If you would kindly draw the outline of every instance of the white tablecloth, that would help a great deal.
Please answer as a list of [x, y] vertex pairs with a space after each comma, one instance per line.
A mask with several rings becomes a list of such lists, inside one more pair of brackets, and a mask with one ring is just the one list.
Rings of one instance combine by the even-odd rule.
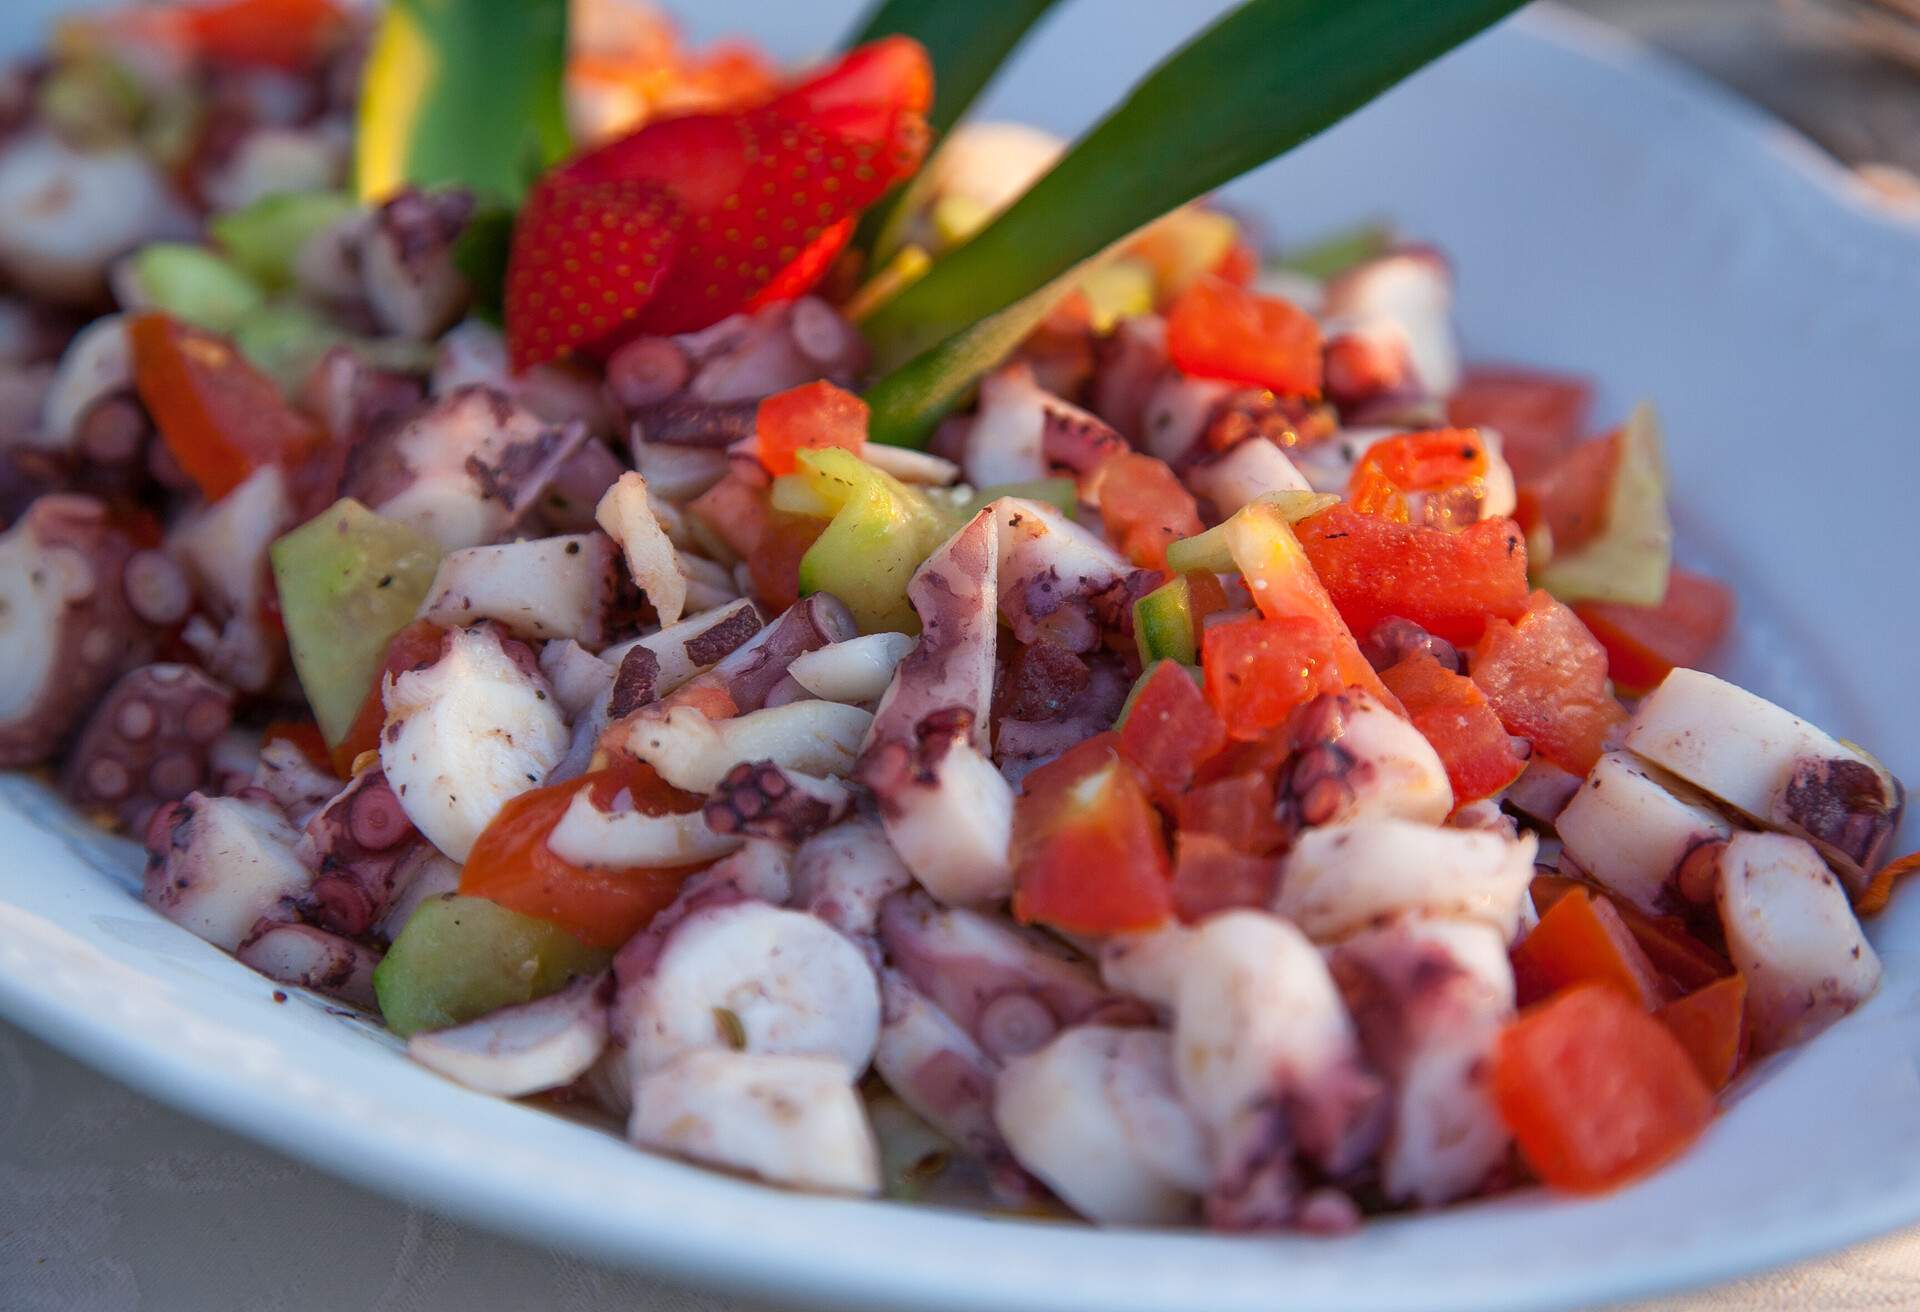
[[[498, 1308], [555, 1312], [732, 1312], [736, 1303], [672, 1288], [550, 1250], [509, 1241], [370, 1194], [167, 1109], [93, 1072], [0, 1021], [0, 1312], [487, 1312]], [[1632, 1312], [1711, 1312], [1783, 1309], [1859, 1312], [1920, 1307], [1920, 1232], [1876, 1242], [1825, 1261], [1686, 1298], [1645, 1305]]]

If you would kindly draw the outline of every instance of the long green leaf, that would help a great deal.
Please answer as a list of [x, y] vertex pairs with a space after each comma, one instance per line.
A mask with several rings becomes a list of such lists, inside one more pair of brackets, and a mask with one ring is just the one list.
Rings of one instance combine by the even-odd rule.
[[538, 169], [562, 157], [569, 148], [562, 87], [566, 59], [567, 0], [391, 0], [381, 20], [364, 82], [357, 125], [356, 188], [363, 200], [379, 199], [406, 185], [462, 185], [489, 199], [512, 203], [522, 198]]
[[[1524, 0], [1248, 0], [1154, 70], [1046, 176], [970, 242], [941, 259], [928, 274], [882, 307], [864, 327], [885, 364], [914, 356], [1018, 303], [1147, 223], [1298, 144], [1509, 12]], [[930, 408], [916, 415], [894, 402], [907, 388], [888, 377], [869, 395], [896, 416], [893, 441], [922, 441], [940, 415]], [[930, 387], [923, 359], [908, 366], [916, 395], [953, 397], [965, 391], [950, 381]], [[978, 351], [955, 354], [954, 361], [982, 367]]]
[[945, 133], [962, 115], [1028, 31], [1058, 0], [881, 0], [846, 43], [849, 48], [893, 33], [914, 37], [929, 51], [935, 71], [934, 102], [928, 117], [936, 136]]

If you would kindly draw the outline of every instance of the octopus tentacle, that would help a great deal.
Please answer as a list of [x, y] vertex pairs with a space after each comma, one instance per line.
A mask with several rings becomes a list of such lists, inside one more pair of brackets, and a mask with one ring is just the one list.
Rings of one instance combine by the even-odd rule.
[[68, 755], [62, 780], [65, 791], [80, 808], [107, 810], [129, 829], [139, 831], [156, 808], [207, 786], [212, 774], [211, 750], [231, 724], [234, 692], [192, 666], [162, 663], [142, 667], [123, 675], [96, 707]]

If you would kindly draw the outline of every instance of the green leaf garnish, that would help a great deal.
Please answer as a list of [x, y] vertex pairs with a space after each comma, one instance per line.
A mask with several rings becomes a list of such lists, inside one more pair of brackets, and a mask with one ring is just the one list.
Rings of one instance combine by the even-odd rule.
[[539, 170], [563, 157], [569, 149], [562, 88], [567, 50], [567, 0], [391, 0], [380, 23], [363, 84], [356, 135], [355, 187], [362, 200], [381, 200], [404, 186], [459, 185], [487, 199], [518, 202]]
[[[991, 224], [878, 310], [864, 327], [886, 364], [916, 357], [900, 371], [910, 379], [884, 378], [869, 397], [877, 421], [886, 405], [886, 440], [917, 445], [995, 359], [984, 342], [1018, 343], [1021, 305], [1139, 228], [1305, 140], [1520, 5], [1523, 0], [1248, 0], [1155, 69], [1051, 171]], [[956, 350], [956, 335], [971, 338], [972, 346]], [[1002, 314], [1014, 316], [997, 330], [989, 327]]]

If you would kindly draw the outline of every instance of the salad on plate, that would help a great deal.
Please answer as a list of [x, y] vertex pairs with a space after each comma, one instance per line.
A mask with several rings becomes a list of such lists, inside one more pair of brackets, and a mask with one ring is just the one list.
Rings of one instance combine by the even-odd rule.
[[[1675, 564], [1662, 431], [1652, 406], [1597, 419], [1585, 378], [1461, 358], [1446, 255], [1375, 224], [1311, 242], [1281, 241], [1207, 197], [1515, 6], [1251, 0], [1167, 61], [1079, 143], [962, 115], [1046, 3], [988, 6], [963, 23], [932, 0], [888, 0], [839, 54], [793, 70], [743, 42], [696, 49], [640, 0], [351, 6], [331, 0], [197, 0], [77, 15], [0, 81], [0, 766], [46, 772], [78, 812], [145, 843], [149, 906], [268, 978], [379, 1017], [415, 1061], [476, 1091], [594, 1111], [637, 1146], [799, 1190], [974, 1203], [1116, 1224], [1324, 1232], [1526, 1186], [1612, 1190], [1683, 1153], [1751, 1062], [1807, 1041], [1874, 994], [1883, 972], [1860, 924], [1892, 895], [1903, 787], [1870, 753], [1711, 673], [1735, 606], [1726, 586]], [[1247, 99], [1335, 52], [1338, 73], [1257, 117]], [[1363, 57], [1348, 26], [1401, 15]]]

